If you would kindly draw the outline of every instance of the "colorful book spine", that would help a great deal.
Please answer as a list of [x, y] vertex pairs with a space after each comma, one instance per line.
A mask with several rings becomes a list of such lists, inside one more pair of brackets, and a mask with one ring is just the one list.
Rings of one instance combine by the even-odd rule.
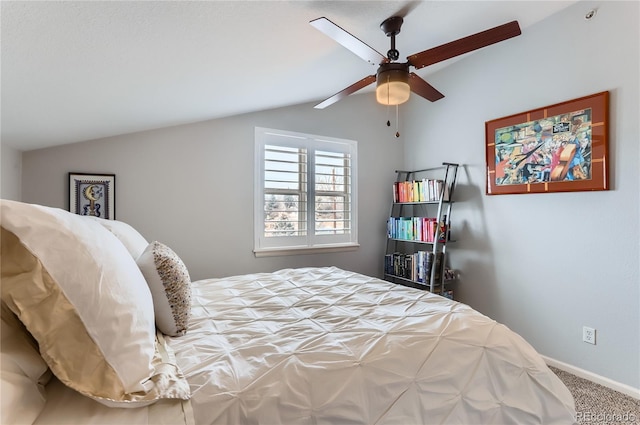
[[434, 243], [437, 234], [440, 236], [446, 234], [446, 228], [442, 233], [437, 230], [442, 230], [442, 226], [438, 225], [436, 218], [422, 217], [389, 217], [387, 221], [387, 236], [392, 239], [396, 239]]
[[395, 182], [393, 185], [393, 201], [396, 203], [434, 202], [440, 200], [441, 195], [445, 201], [449, 201], [449, 187], [441, 180], [424, 179], [420, 180]]

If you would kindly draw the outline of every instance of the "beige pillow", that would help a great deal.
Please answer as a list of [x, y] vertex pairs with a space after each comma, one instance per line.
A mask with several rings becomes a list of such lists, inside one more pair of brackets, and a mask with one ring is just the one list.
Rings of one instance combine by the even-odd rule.
[[186, 333], [191, 312], [191, 280], [186, 266], [174, 251], [160, 242], [153, 241], [138, 258], [137, 263], [149, 286], [152, 295], [156, 320], [156, 325], [162, 333], [172, 336], [180, 336]]
[[128, 251], [114, 235], [97, 222], [63, 210], [5, 200], [0, 200], [2, 254], [1, 259], [2, 299], [16, 315], [38, 342], [41, 355], [59, 380], [79, 392], [108, 405], [133, 407], [164, 398], [189, 398], [189, 387], [176, 364], [160, 364], [151, 294], [141, 273]]

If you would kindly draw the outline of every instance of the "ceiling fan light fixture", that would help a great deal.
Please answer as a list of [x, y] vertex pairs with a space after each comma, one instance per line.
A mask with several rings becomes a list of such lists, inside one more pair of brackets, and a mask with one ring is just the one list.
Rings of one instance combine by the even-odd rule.
[[[445, 96], [414, 72], [409, 71], [410, 67], [420, 69], [485, 47], [521, 35], [520, 25], [516, 20], [408, 56], [406, 63], [398, 63], [399, 53], [395, 46], [395, 38], [400, 32], [403, 21], [401, 16], [393, 16], [384, 20], [380, 26], [383, 31], [391, 40], [391, 45], [386, 57], [337, 25], [324, 17], [310, 21], [313, 26], [371, 64], [379, 64], [377, 74], [367, 76], [314, 106], [318, 109], [322, 109], [340, 100], [377, 81], [376, 98], [380, 104], [394, 106], [404, 103], [409, 99], [411, 92], [432, 102], [441, 99]], [[586, 19], [593, 18], [597, 9], [594, 9], [587, 14]]]
[[376, 98], [378, 103], [385, 105], [398, 105], [404, 103], [409, 99], [411, 90], [409, 84], [409, 80], [408, 65], [395, 63], [382, 64], [377, 74]]

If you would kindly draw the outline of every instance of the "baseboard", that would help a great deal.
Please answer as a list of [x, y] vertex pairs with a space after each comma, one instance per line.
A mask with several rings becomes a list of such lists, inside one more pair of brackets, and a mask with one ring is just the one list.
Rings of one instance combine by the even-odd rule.
[[551, 358], [543, 355], [542, 357], [545, 361], [547, 365], [554, 367], [573, 374], [581, 378], [583, 378], [624, 394], [636, 399], [640, 400], [640, 389], [624, 384], [577, 367]]

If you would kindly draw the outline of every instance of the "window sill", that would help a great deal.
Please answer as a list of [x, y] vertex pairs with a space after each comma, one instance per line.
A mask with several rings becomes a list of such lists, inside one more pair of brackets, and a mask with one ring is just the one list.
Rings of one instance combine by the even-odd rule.
[[355, 251], [361, 246], [357, 243], [349, 243], [347, 244], [336, 244], [308, 247], [289, 247], [269, 248], [265, 248], [257, 250], [254, 250], [255, 257], [285, 256], [326, 253]]

